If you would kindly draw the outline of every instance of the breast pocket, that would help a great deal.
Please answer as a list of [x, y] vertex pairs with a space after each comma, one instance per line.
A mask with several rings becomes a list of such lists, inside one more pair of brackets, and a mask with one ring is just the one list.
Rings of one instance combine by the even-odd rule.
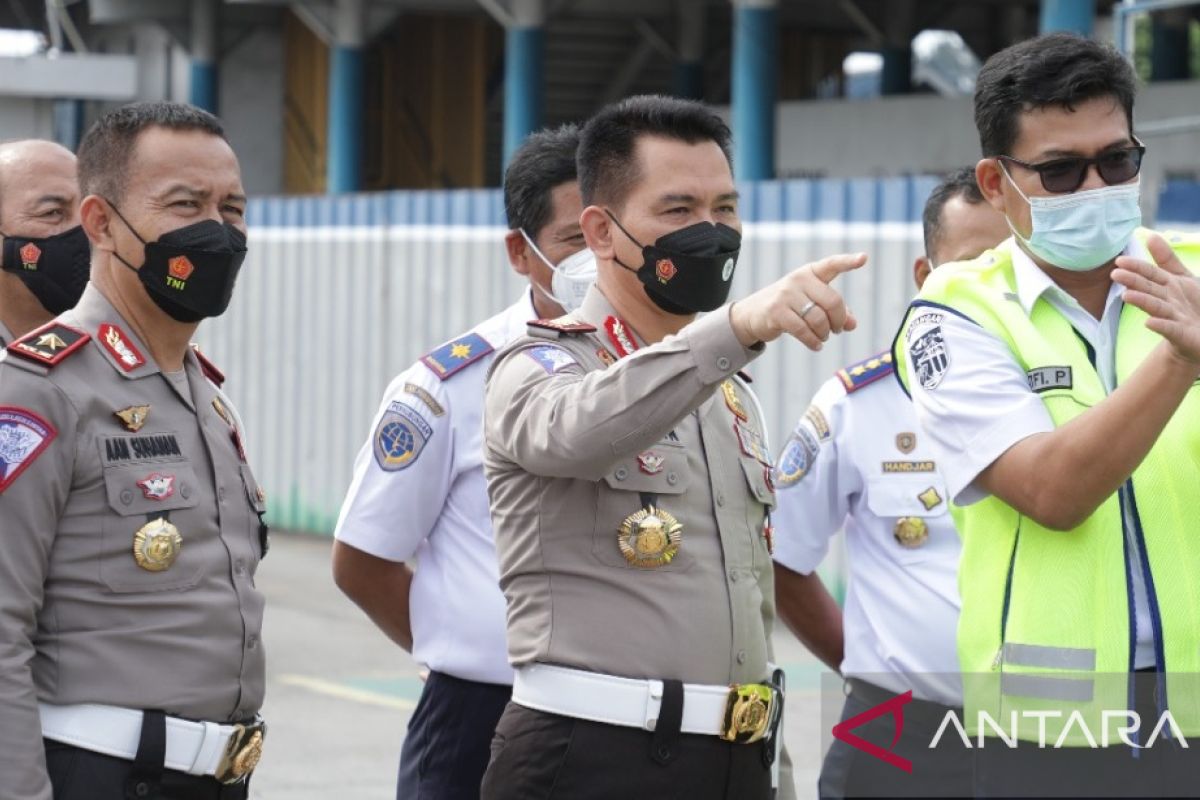
[[[867, 507], [881, 522], [878, 535], [883, 539], [881, 546], [891, 552], [899, 563], [914, 563], [924, 561], [943, 548], [957, 546], [957, 542], [943, 542], [933, 537], [947, 535], [942, 524], [947, 516], [949, 499], [944, 482], [938, 473], [923, 473], [911, 475], [878, 476], [868, 479]], [[934, 528], [936, 522], [938, 530], [936, 534]]]
[[[677, 572], [686, 570], [695, 560], [688, 546], [688, 528], [692, 522], [685, 511], [684, 495], [688, 484], [687, 456], [685, 447], [660, 443], [653, 448], [617, 463], [598, 485], [597, 509], [592, 547], [593, 557], [606, 566], [647, 571]], [[655, 513], [651, 513], [644, 505], [652, 496]]]
[[101, 580], [114, 593], [150, 592], [187, 589], [197, 584], [208, 555], [193, 509], [197, 506], [201, 491], [192, 466], [184, 462], [111, 466], [105, 468], [103, 477], [108, 505], [113, 513], [105, 515], [102, 532]]

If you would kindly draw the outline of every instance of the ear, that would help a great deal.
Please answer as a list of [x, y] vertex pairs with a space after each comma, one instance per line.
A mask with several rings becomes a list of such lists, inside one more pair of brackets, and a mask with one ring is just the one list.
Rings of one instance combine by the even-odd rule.
[[1003, 194], [1003, 184], [1006, 179], [1002, 170], [999, 159], [995, 158], [986, 158], [979, 161], [976, 166], [976, 179], [978, 186], [986, 201], [994, 208], [1002, 214], [1006, 212]]
[[931, 261], [927, 256], [922, 255], [916, 258], [913, 267], [913, 276], [918, 290], [920, 290], [933, 268]]
[[519, 230], [514, 229], [507, 232], [505, 236], [505, 246], [509, 262], [515, 272], [520, 275], [527, 276], [530, 272], [530, 266], [528, 260], [533, 254], [530, 252], [524, 237]]
[[105, 202], [96, 195], [89, 195], [81, 201], [80, 210], [80, 222], [92, 245], [93, 249], [109, 252], [115, 251], [115, 242], [111, 229], [116, 219]]
[[588, 206], [581, 214], [580, 223], [587, 247], [592, 250], [598, 259], [609, 261], [613, 260], [614, 252], [612, 239], [613, 233], [613, 225], [607, 214], [599, 206]]

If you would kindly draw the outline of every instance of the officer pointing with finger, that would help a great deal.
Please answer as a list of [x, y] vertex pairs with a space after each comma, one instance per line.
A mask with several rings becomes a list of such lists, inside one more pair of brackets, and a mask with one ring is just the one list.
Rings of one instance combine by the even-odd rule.
[[731, 306], [726, 301], [741, 245], [738, 199], [729, 160], [729, 129], [702, 104], [664, 97], [635, 97], [607, 107], [585, 125], [578, 155], [585, 239], [597, 258], [598, 282], [573, 314], [530, 324], [529, 334], [499, 352], [486, 385], [484, 460], [507, 613], [509, 659], [516, 668], [513, 696], [497, 728], [481, 796], [489, 800], [557, 795], [583, 800], [619, 797], [758, 798], [795, 796], [779, 744], [784, 679], [771, 663], [774, 610], [769, 514], [775, 503], [768, 442], [754, 396], [736, 373], [785, 332], [816, 349], [831, 335], [856, 325], [830, 281], [865, 262], [865, 256], [835, 256], [803, 267]]
[[248, 779], [262, 752], [265, 728], [257, 713], [263, 700], [262, 596], [253, 581], [266, 547], [265, 498], [246, 459], [244, 431], [217, 369], [188, 345], [198, 323], [226, 311], [246, 250], [245, 198], [237, 160], [216, 117], [187, 105], [148, 102], [124, 107], [101, 117], [84, 137], [79, 150], [82, 224], [92, 244], [91, 283], [75, 308], [10, 344], [0, 365], [0, 521], [0, 799], [111, 800], [138, 797], [245, 799]]

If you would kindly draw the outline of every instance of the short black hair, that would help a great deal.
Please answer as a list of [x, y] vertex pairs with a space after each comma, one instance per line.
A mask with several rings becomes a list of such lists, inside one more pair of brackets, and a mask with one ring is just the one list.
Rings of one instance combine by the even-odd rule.
[[554, 188], [565, 183], [577, 180], [576, 155], [580, 139], [580, 132], [577, 125], [568, 123], [556, 128], [539, 131], [530, 135], [515, 152], [505, 172], [503, 185], [504, 205], [509, 228], [513, 230], [523, 229], [531, 238], [535, 238], [552, 217], [551, 193]]
[[647, 134], [679, 140], [689, 144], [713, 141], [720, 147], [732, 169], [730, 128], [712, 109], [700, 102], [658, 95], [643, 95], [629, 98], [606, 106], [587, 122], [583, 130], [577, 160], [583, 204], [604, 203], [620, 207], [639, 176], [634, 154], [638, 138]]
[[179, 131], [198, 130], [227, 140], [223, 127], [217, 117], [206, 111], [191, 105], [167, 102], [140, 102], [123, 106], [104, 115], [93, 124], [82, 139], [77, 153], [79, 182], [82, 196], [99, 195], [113, 202], [121, 202], [127, 182], [127, 174], [138, 136], [147, 128], [161, 127]]
[[1009, 47], [993, 55], [978, 73], [974, 98], [974, 114], [983, 156], [1009, 155], [1018, 135], [1020, 113], [1056, 106], [1072, 111], [1076, 105], [1096, 98], [1111, 97], [1124, 110], [1132, 134], [1136, 82], [1133, 70], [1124, 57], [1112, 46], [1068, 33], [1055, 33], [1033, 38]]
[[945, 206], [950, 200], [961, 196], [968, 204], [977, 205], [985, 200], [978, 186], [974, 167], [962, 167], [946, 175], [940, 183], [934, 188], [925, 204], [922, 218], [925, 253], [927, 257], [931, 257], [935, 246], [941, 237], [943, 224], [942, 213]]

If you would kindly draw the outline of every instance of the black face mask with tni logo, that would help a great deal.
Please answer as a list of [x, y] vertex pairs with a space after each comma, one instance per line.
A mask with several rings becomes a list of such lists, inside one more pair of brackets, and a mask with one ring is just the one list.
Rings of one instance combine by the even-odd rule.
[[86, 234], [80, 225], [49, 237], [31, 237], [11, 236], [0, 232], [4, 236], [2, 269], [16, 274], [44, 308], [55, 316], [75, 306], [88, 282], [90, 270], [90, 245]]
[[167, 232], [152, 242], [147, 242], [126, 220], [114, 204], [109, 203], [123, 222], [145, 246], [145, 257], [141, 269], [135, 267], [114, 251], [114, 255], [126, 266], [137, 273], [149, 296], [161, 310], [177, 321], [190, 323], [221, 315], [228, 307], [239, 271], [247, 253], [245, 234], [233, 225], [208, 219]]
[[727, 301], [740, 249], [741, 235], [735, 228], [719, 223], [699, 222], [662, 236], [652, 245], [643, 245], [629, 233], [611, 212], [605, 210], [619, 229], [635, 244], [642, 249], [643, 264], [635, 269], [615, 259], [623, 267], [636, 273], [650, 299], [661, 309], [671, 314], [688, 315], [718, 308]]

